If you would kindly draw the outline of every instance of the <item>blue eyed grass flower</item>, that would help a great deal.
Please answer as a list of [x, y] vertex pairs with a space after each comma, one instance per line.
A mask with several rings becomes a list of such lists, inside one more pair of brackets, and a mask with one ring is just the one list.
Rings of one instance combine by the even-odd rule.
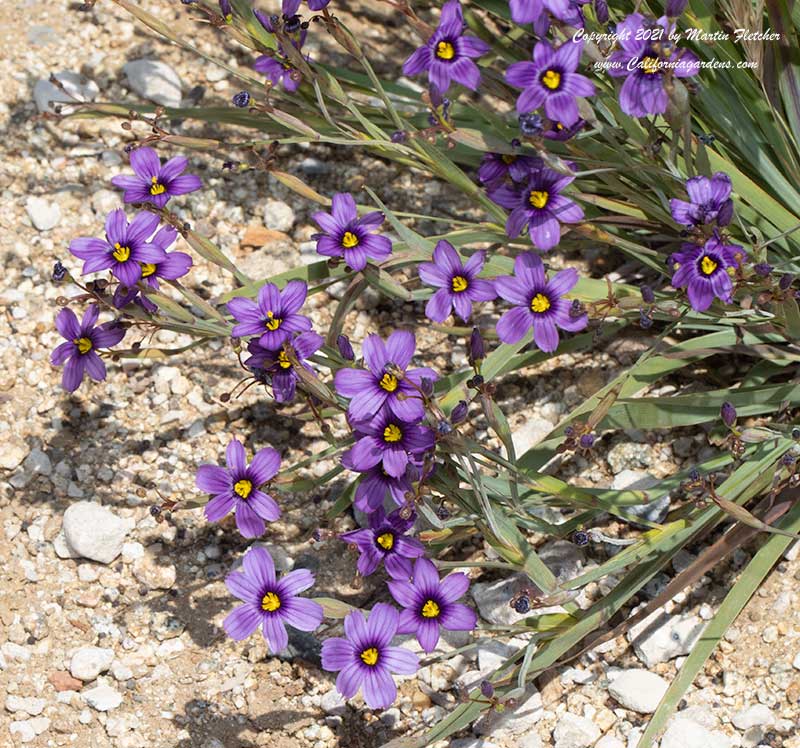
[[241, 571], [236, 571], [228, 575], [225, 582], [229, 592], [245, 604], [235, 608], [223, 621], [223, 626], [227, 634], [236, 641], [248, 638], [260, 626], [270, 652], [277, 653], [285, 649], [288, 644], [287, 625], [308, 632], [316, 630], [323, 620], [323, 609], [318, 603], [298, 595], [313, 585], [315, 576], [307, 569], [296, 569], [278, 578], [272, 557], [266, 549], [254, 546], [244, 555]]
[[247, 464], [244, 446], [234, 437], [229, 443], [226, 450], [226, 468], [213, 465], [201, 465], [197, 470], [196, 481], [197, 488], [213, 496], [203, 510], [209, 522], [217, 522], [234, 510], [235, 520], [240, 533], [246, 538], [260, 537], [265, 532], [265, 522], [275, 522], [280, 516], [280, 507], [270, 495], [262, 491], [261, 487], [277, 475], [281, 460], [277, 451], [269, 447], [256, 452], [251, 463]]
[[149, 147], [138, 147], [130, 153], [130, 163], [135, 173], [135, 176], [120, 175], [113, 177], [111, 181], [113, 185], [124, 190], [123, 198], [126, 203], [144, 203], [149, 202], [162, 209], [172, 197], [189, 193], [201, 189], [202, 183], [198, 176], [190, 174], [183, 174], [188, 165], [188, 159], [180, 156], [172, 158], [162, 165], [156, 151]]
[[530, 251], [516, 256], [513, 276], [498, 276], [494, 282], [499, 296], [512, 303], [514, 307], [502, 315], [497, 325], [497, 333], [504, 343], [517, 343], [532, 327], [534, 343], [544, 352], [552, 352], [557, 349], [559, 340], [558, 328], [572, 332], [584, 329], [589, 324], [586, 312], [576, 316], [571, 313], [571, 303], [563, 297], [578, 283], [578, 272], [571, 268], [557, 272], [552, 278], [547, 279], [542, 261], [534, 252]]
[[361, 689], [367, 706], [373, 709], [385, 709], [393, 703], [397, 695], [397, 688], [392, 677], [393, 673], [405, 675], [415, 674], [419, 666], [417, 654], [403, 648], [390, 645], [397, 629], [399, 615], [396, 609], [386, 603], [376, 603], [366, 619], [360, 609], [348, 614], [344, 622], [344, 637], [329, 638], [322, 643], [322, 666], [327, 671], [339, 671], [336, 682], [336, 689], [347, 699], [352, 698]]

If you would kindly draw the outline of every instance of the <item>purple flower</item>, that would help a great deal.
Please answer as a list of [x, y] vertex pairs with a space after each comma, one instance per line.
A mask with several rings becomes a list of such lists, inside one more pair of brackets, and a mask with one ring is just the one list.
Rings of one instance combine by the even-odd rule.
[[127, 287], [132, 287], [141, 279], [144, 265], [161, 263], [167, 261], [167, 255], [161, 247], [149, 240], [159, 223], [159, 215], [147, 212], [137, 213], [133, 220], [128, 224], [124, 209], [120, 208], [109, 212], [105, 223], [106, 239], [83, 237], [76, 238], [70, 244], [69, 249], [72, 254], [84, 261], [82, 273], [86, 274], [108, 269]]
[[539, 42], [533, 49], [533, 62], [520, 62], [512, 64], [506, 72], [505, 78], [510, 85], [523, 89], [516, 106], [518, 113], [530, 112], [544, 105], [546, 116], [569, 127], [580, 119], [576, 98], [595, 95], [595, 87], [588, 78], [576, 72], [583, 47], [583, 40], [580, 41], [567, 41], [555, 51], [547, 40]]
[[252, 354], [244, 363], [250, 369], [260, 369], [270, 374], [275, 400], [279, 402], [291, 402], [294, 398], [299, 377], [289, 356], [291, 352], [302, 367], [313, 374], [313, 369], [304, 362], [324, 344], [324, 339], [314, 331], [308, 331], [298, 335], [293, 339], [285, 342], [282, 348], [276, 351], [265, 349], [254, 338], [248, 345], [248, 351]]
[[586, 4], [590, 0], [510, 0], [509, 5], [512, 19], [519, 24], [532, 23], [537, 36], [544, 36], [550, 27], [549, 13], [565, 23], [580, 28], [584, 27], [584, 20], [580, 5]]
[[287, 624], [302, 631], [314, 631], [323, 620], [323, 608], [312, 600], [299, 597], [299, 593], [311, 587], [314, 582], [314, 575], [306, 569], [297, 569], [277, 578], [273, 559], [265, 548], [253, 547], [243, 557], [243, 572], [236, 571], [227, 576], [225, 582], [231, 594], [243, 601], [244, 605], [236, 607], [223, 621], [223, 626], [230, 637], [238, 641], [248, 637], [260, 626], [270, 652], [276, 653], [286, 648], [288, 644]]
[[374, 233], [384, 221], [384, 214], [376, 210], [358, 218], [356, 204], [352, 196], [346, 193], [338, 193], [333, 196], [331, 214], [319, 210], [312, 217], [323, 231], [323, 235], [317, 235], [317, 252], [323, 256], [343, 258], [347, 265], [355, 271], [364, 270], [368, 258], [381, 262], [391, 255], [392, 243], [387, 237]]
[[86, 310], [80, 323], [72, 310], [65, 307], [56, 316], [55, 323], [57, 330], [67, 341], [57, 346], [51, 354], [51, 363], [58, 366], [65, 364], [62, 376], [62, 387], [70, 393], [77, 389], [86, 373], [95, 381], [106, 380], [106, 368], [96, 349], [112, 347], [121, 341], [125, 334], [125, 329], [115, 321], [96, 326], [99, 315], [99, 307], [93, 303]]
[[130, 163], [136, 176], [119, 175], [112, 178], [112, 184], [124, 190], [123, 200], [127, 203], [139, 203], [150, 202], [159, 208], [163, 208], [171, 197], [199, 190], [203, 186], [199, 176], [182, 173], [188, 165], [188, 159], [184, 157], [175, 157], [169, 160], [162, 166], [155, 150], [148, 147], [139, 147], [130, 153]]
[[353, 698], [361, 687], [366, 704], [373, 709], [383, 709], [389, 707], [397, 697], [397, 688], [391, 676], [392, 673], [410, 675], [416, 672], [419, 666], [417, 654], [401, 647], [389, 646], [397, 628], [399, 615], [396, 609], [386, 603], [374, 604], [367, 621], [359, 609], [347, 615], [344, 622], [345, 637], [329, 638], [322, 643], [322, 667], [329, 671], [340, 671], [336, 681], [336, 688], [346, 698]]
[[404, 609], [400, 614], [398, 632], [404, 634], [416, 634], [418, 642], [425, 652], [433, 652], [439, 639], [441, 627], [448, 630], [467, 631], [474, 629], [477, 623], [477, 615], [469, 606], [455, 602], [467, 592], [470, 582], [466, 575], [459, 572], [451, 574], [441, 581], [435, 565], [426, 558], [422, 557], [415, 560], [412, 581], [395, 579], [387, 583], [393, 597]]
[[[282, 7], [282, 14], [289, 16], [296, 15], [302, 0], [283, 0]], [[326, 7], [329, 4], [330, 0], [308, 0], [308, 6], [311, 11], [319, 11]]]
[[393, 578], [408, 578], [411, 574], [411, 559], [424, 556], [424, 548], [419, 540], [406, 536], [406, 532], [413, 526], [416, 516], [412, 511], [410, 518], [404, 519], [398, 509], [386, 516], [383, 507], [378, 507], [369, 517], [369, 527], [344, 533], [340, 536], [342, 540], [356, 545], [360, 552], [357, 568], [362, 577], [372, 574], [383, 560], [387, 571]]
[[686, 183], [686, 189], [690, 199], [689, 202], [677, 199], [670, 199], [670, 207], [673, 219], [680, 224], [688, 226], [716, 223], [720, 226], [725, 226], [730, 223], [733, 213], [733, 202], [730, 196], [732, 189], [731, 181], [728, 175], [723, 172], [717, 172], [711, 177], [699, 176], [688, 179]]
[[363, 472], [380, 464], [389, 476], [396, 478], [403, 476], [410, 461], [410, 455], [418, 455], [433, 448], [435, 443], [435, 438], [432, 430], [417, 423], [404, 421], [384, 405], [373, 418], [355, 424], [357, 440], [354, 446], [342, 456], [342, 462], [348, 468], [356, 471]]
[[513, 182], [525, 182], [532, 170], [540, 168], [542, 164], [541, 159], [529, 156], [510, 154], [486, 153], [482, 159], [478, 172], [478, 177], [481, 183], [491, 188], [503, 182], [509, 176]]
[[686, 288], [689, 301], [693, 309], [700, 312], [707, 310], [711, 305], [715, 297], [726, 303], [731, 303], [733, 284], [728, 270], [739, 266], [747, 255], [741, 246], [723, 244], [718, 235], [713, 235], [702, 245], [684, 244], [683, 250], [672, 255], [670, 259], [675, 270], [671, 283], [676, 288]]
[[559, 142], [563, 142], [568, 140], [575, 136], [578, 132], [586, 126], [586, 121], [580, 117], [574, 124], [568, 127], [562, 123], [557, 121], [551, 121], [549, 128], [542, 133], [543, 137], [547, 139]]
[[509, 237], [517, 237], [527, 224], [530, 237], [535, 247], [542, 250], [549, 250], [560, 242], [560, 223], [575, 223], [581, 221], [584, 217], [583, 209], [571, 200], [559, 193], [574, 180], [574, 176], [561, 174], [549, 168], [543, 167], [530, 173], [527, 186], [513, 186], [503, 185], [489, 192], [489, 197], [501, 206], [511, 210], [506, 223], [506, 232]]
[[632, 116], [641, 117], [650, 114], [662, 114], [666, 111], [669, 99], [665, 86], [667, 70], [679, 78], [694, 76], [699, 72], [700, 62], [690, 50], [682, 49], [676, 53], [672, 44], [666, 41], [672, 27], [665, 16], [656, 21], [634, 12], [617, 25], [618, 43], [623, 48], [610, 55], [608, 71], [611, 76], [626, 78], [620, 92], [620, 104], [623, 112]]
[[247, 466], [245, 448], [234, 438], [229, 442], [226, 452], [227, 469], [213, 465], [200, 465], [196, 477], [196, 485], [202, 491], [212, 494], [212, 498], [205, 506], [205, 514], [208, 521], [217, 522], [235, 509], [236, 526], [244, 537], [252, 538], [262, 535], [265, 530], [265, 521], [273, 522], [280, 517], [280, 508], [271, 496], [261, 491], [260, 487], [273, 478], [278, 472], [281, 460], [277, 451], [271, 448], [265, 448], [256, 452], [251, 463]]
[[260, 288], [256, 302], [243, 297], [237, 297], [228, 302], [227, 308], [239, 324], [233, 326], [232, 335], [236, 337], [259, 335], [258, 343], [264, 348], [275, 351], [294, 333], [311, 330], [311, 321], [305, 316], [297, 313], [302, 307], [307, 295], [307, 283], [297, 280], [291, 280], [281, 292], [274, 283], [268, 283]]
[[450, 314], [452, 308], [459, 317], [466, 322], [470, 318], [472, 311], [472, 302], [491, 301], [497, 297], [492, 282], [477, 278], [484, 265], [486, 253], [482, 251], [475, 252], [464, 265], [458, 253], [450, 243], [444, 240], [440, 240], [433, 251], [433, 263], [421, 263], [418, 268], [420, 278], [424, 284], [438, 288], [426, 305], [426, 315], [435, 322], [442, 323]]
[[363, 356], [368, 369], [342, 368], [335, 374], [335, 388], [343, 397], [352, 398], [348, 408], [348, 413], [353, 421], [362, 421], [375, 415], [385, 403], [396, 417], [405, 421], [419, 420], [424, 414], [424, 406], [418, 390], [424, 377], [434, 382], [438, 377], [435, 372], [427, 367], [407, 370], [415, 351], [415, 337], [410, 331], [394, 331], [385, 342], [376, 334], [369, 335], [363, 343]]
[[425, 45], [417, 49], [403, 64], [403, 73], [411, 77], [427, 70], [430, 82], [442, 95], [446, 92], [453, 80], [472, 90], [476, 90], [480, 82], [481, 75], [478, 67], [472, 58], [477, 58], [489, 51], [489, 45], [479, 38], [463, 34], [464, 24], [460, 3], [456, 0], [449, 0], [442, 8], [439, 26]]
[[361, 511], [369, 514], [382, 507], [388, 493], [397, 506], [403, 506], [406, 502], [405, 493], [413, 491], [408, 469], [400, 477], [394, 477], [387, 474], [382, 465], [379, 464], [365, 471], [359, 481], [354, 498], [354, 506]]
[[572, 268], [557, 272], [551, 279], [547, 279], [541, 259], [532, 250], [516, 256], [513, 276], [500, 276], [495, 279], [495, 287], [500, 296], [516, 306], [503, 314], [497, 324], [497, 333], [504, 343], [517, 343], [532, 326], [534, 342], [544, 353], [557, 350], [559, 338], [557, 327], [574, 333], [587, 327], [588, 318], [586, 313], [572, 314], [570, 302], [562, 297], [574, 287], [578, 280], [578, 272]]
[[302, 75], [287, 61], [281, 61], [273, 57], [264, 55], [259, 57], [255, 62], [253, 66], [255, 70], [264, 74], [271, 82], [273, 86], [281, 85], [286, 92], [291, 93], [295, 92], [299, 87], [302, 81]]

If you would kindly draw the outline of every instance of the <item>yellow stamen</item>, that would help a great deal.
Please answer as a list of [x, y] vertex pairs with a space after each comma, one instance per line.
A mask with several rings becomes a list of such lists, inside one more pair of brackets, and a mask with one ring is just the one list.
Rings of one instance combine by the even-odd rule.
[[89, 352], [93, 348], [92, 343], [90, 339], [85, 337], [80, 337], [82, 338], [77, 338], [72, 341], [78, 348], [79, 353], [83, 355]]
[[394, 542], [394, 535], [390, 532], [385, 532], [377, 537], [376, 541], [379, 546], [388, 551], [392, 549]]
[[156, 271], [157, 267], [155, 264], [149, 263], [140, 263], [142, 273], [142, 277], [145, 278], [151, 276]]
[[398, 385], [398, 380], [394, 375], [387, 372], [383, 376], [379, 384], [385, 391], [389, 392], [393, 392], [397, 389]]
[[437, 57], [444, 60], [452, 60], [455, 55], [455, 49], [452, 43], [448, 41], [441, 41], [437, 43], [436, 54]]
[[546, 191], [533, 190], [529, 196], [529, 204], [535, 208], [540, 209], [545, 207], [549, 199], [549, 193]]
[[501, 156], [502, 161], [507, 164], [509, 165], [515, 162], [517, 158], [517, 155], [506, 154]]
[[428, 618], [434, 618], [440, 616], [440, 607], [434, 600], [428, 599], [422, 607], [421, 612], [422, 616]]
[[280, 367], [284, 369], [287, 369], [291, 367], [291, 362], [288, 357], [287, 353], [282, 349], [278, 354], [277, 360]]
[[462, 276], [454, 276], [452, 279], [451, 284], [453, 292], [459, 293], [463, 292], [467, 289], [469, 284], [466, 278]]
[[129, 247], [125, 246], [121, 246], [118, 242], [114, 244], [115, 249], [112, 254], [114, 258], [119, 262], [123, 262], [127, 261], [130, 257], [131, 252]]
[[642, 68], [644, 73], [650, 75], [654, 74], [659, 72], [659, 61], [657, 57], [647, 56], [642, 59]]
[[357, 236], [353, 233], [349, 231], [346, 231], [343, 236], [341, 241], [343, 248], [353, 248], [359, 244], [359, 240]]
[[561, 79], [561, 75], [559, 72], [552, 70], [548, 70], [541, 76], [541, 81], [549, 90], [556, 90], [560, 85]]
[[385, 427], [383, 436], [385, 441], [391, 443], [396, 443], [402, 439], [402, 431], [396, 424], [390, 424]]
[[152, 176], [151, 181], [150, 194], [154, 196], [162, 194], [166, 191], [166, 187], [158, 182], [157, 176]]
[[530, 302], [530, 307], [533, 312], [538, 313], [545, 313], [551, 306], [550, 300], [544, 295], [540, 293], [537, 293]]
[[365, 664], [369, 666], [374, 666], [377, 662], [379, 657], [378, 650], [374, 647], [369, 647], [360, 653], [360, 657]]
[[281, 607], [281, 601], [277, 594], [273, 592], [267, 592], [263, 597], [261, 605], [262, 609], [269, 612], [273, 612]]
[[234, 492], [238, 495], [243, 499], [247, 499], [251, 492], [253, 487], [251, 481], [247, 479], [241, 479], [235, 483], [234, 488]]
[[267, 314], [268, 319], [265, 323], [265, 326], [268, 330], [273, 331], [277, 330], [281, 326], [282, 320], [279, 318], [275, 317], [273, 311], [268, 311]]
[[708, 276], [712, 274], [718, 267], [718, 263], [708, 256], [703, 256], [700, 265], [701, 269], [704, 274]]

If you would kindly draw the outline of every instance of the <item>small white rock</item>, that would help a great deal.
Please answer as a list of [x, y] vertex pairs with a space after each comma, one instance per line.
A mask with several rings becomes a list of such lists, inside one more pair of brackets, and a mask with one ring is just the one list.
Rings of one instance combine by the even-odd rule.
[[751, 727], [758, 726], [772, 726], [775, 722], [775, 717], [771, 710], [764, 704], [753, 704], [733, 714], [731, 720], [734, 726], [740, 730], [746, 730]]
[[82, 75], [71, 71], [60, 71], [53, 75], [63, 87], [63, 91], [48, 79], [39, 79], [34, 86], [33, 93], [38, 112], [55, 111], [53, 104], [62, 104], [61, 113], [69, 113], [75, 107], [63, 106], [65, 104], [79, 102], [93, 101], [99, 95], [99, 89], [96, 83]]
[[52, 202], [37, 196], [29, 196], [25, 204], [26, 211], [34, 227], [40, 231], [46, 231], [50, 230], [59, 224], [61, 220], [61, 211], [58, 203]]
[[600, 730], [590, 719], [567, 712], [559, 720], [553, 733], [556, 748], [587, 748], [595, 743], [601, 735]]
[[75, 652], [72, 657], [70, 663], [70, 672], [73, 677], [86, 682], [94, 680], [101, 673], [109, 669], [114, 658], [114, 651], [109, 648], [103, 648], [91, 646], [82, 648]]
[[135, 525], [134, 520], [120, 518], [108, 509], [97, 503], [85, 501], [80, 501], [67, 508], [63, 520], [63, 529], [66, 542], [68, 546], [83, 557], [108, 565], [120, 554], [125, 537]]
[[180, 107], [182, 96], [182, 83], [178, 75], [168, 64], [155, 60], [141, 59], [129, 62], [123, 66], [123, 71], [127, 77], [132, 90], [140, 96], [162, 106], [171, 107]]
[[50, 719], [43, 717], [15, 722], [11, 723], [9, 730], [12, 735], [17, 735], [21, 743], [28, 743], [35, 739], [37, 735], [44, 733], [50, 726]]
[[729, 737], [720, 731], [712, 731], [693, 721], [679, 716], [671, 720], [661, 740], [661, 748], [731, 748], [731, 741]]
[[119, 707], [123, 699], [122, 694], [112, 687], [106, 684], [101, 684], [90, 690], [81, 692], [81, 696], [88, 705], [97, 711], [106, 712]]
[[621, 672], [611, 683], [608, 688], [610, 695], [624, 708], [644, 714], [648, 714], [654, 712], [668, 688], [668, 683], [656, 674], [643, 669], [632, 669]]
[[276, 200], [268, 199], [265, 204], [263, 214], [265, 226], [270, 229], [283, 232], [289, 232], [293, 227], [295, 220], [295, 214], [292, 208], [285, 202]]
[[6, 699], [5, 706], [6, 710], [13, 713], [21, 712], [33, 717], [42, 713], [46, 705], [46, 701], [44, 699], [32, 697], [21, 697], [14, 695], [9, 695]]

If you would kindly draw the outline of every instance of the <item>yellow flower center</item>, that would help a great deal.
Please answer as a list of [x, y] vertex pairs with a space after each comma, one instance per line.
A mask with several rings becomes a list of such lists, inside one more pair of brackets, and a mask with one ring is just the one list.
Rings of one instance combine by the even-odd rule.
[[378, 650], [374, 647], [370, 647], [360, 652], [360, 657], [365, 664], [369, 666], [374, 666], [377, 662], [379, 657]]
[[533, 190], [529, 196], [529, 204], [535, 208], [540, 209], [545, 207], [549, 199], [549, 193], [546, 191]]
[[80, 354], [85, 354], [89, 352], [92, 348], [92, 343], [90, 339], [85, 337], [80, 337], [82, 338], [77, 338], [72, 341], [77, 347]]
[[261, 607], [264, 611], [273, 612], [281, 607], [281, 601], [277, 594], [273, 592], [267, 592], [262, 599]]
[[700, 265], [702, 271], [705, 275], [709, 276], [718, 268], [718, 263], [708, 256], [703, 256]]
[[359, 244], [359, 240], [357, 236], [353, 233], [349, 231], [346, 231], [343, 236], [341, 241], [343, 248], [353, 248]]
[[551, 90], [556, 90], [560, 85], [561, 79], [561, 75], [559, 72], [552, 70], [548, 70], [541, 76], [541, 81], [545, 87]]
[[436, 54], [437, 57], [444, 60], [452, 60], [455, 55], [455, 49], [452, 43], [448, 41], [441, 41], [437, 43]]
[[166, 191], [166, 187], [158, 182], [157, 176], [153, 176], [151, 179], [150, 194], [154, 196], [162, 194]]
[[396, 424], [390, 424], [385, 427], [384, 432], [384, 441], [391, 443], [396, 443], [402, 439], [402, 431]]
[[385, 391], [389, 392], [393, 392], [397, 389], [398, 385], [398, 380], [394, 375], [387, 372], [383, 376], [379, 384]]
[[112, 254], [115, 259], [119, 262], [123, 262], [127, 261], [130, 257], [131, 252], [129, 247], [125, 246], [121, 246], [118, 242], [114, 244], [115, 249]]
[[243, 499], [247, 499], [251, 492], [253, 487], [251, 481], [247, 479], [241, 479], [235, 483], [234, 488], [234, 492], [238, 495]]
[[275, 317], [273, 311], [267, 311], [267, 319], [265, 323], [265, 326], [268, 330], [273, 331], [277, 330], [281, 326], [282, 320], [279, 318]]
[[647, 56], [642, 59], [642, 68], [644, 73], [650, 75], [654, 74], [659, 72], [659, 61], [657, 57]]
[[516, 155], [510, 154], [505, 154], [501, 156], [501, 158], [503, 162], [509, 165], [515, 162], [517, 157]]
[[555, 128], [560, 131], [564, 129], [564, 125], [562, 123], [558, 122], [555, 123]]
[[376, 539], [377, 544], [385, 550], [391, 550], [393, 546], [394, 542], [394, 535], [390, 532], [385, 532], [378, 536]]
[[453, 292], [460, 293], [465, 291], [468, 287], [468, 282], [466, 278], [459, 275], [452, 278], [451, 284]]
[[156, 271], [157, 267], [155, 264], [149, 263], [140, 263], [142, 276], [144, 278], [151, 276]]
[[421, 610], [422, 616], [428, 618], [434, 618], [440, 616], [440, 607], [433, 599], [428, 599], [423, 606]]
[[530, 302], [531, 311], [538, 313], [545, 313], [551, 306], [550, 300], [546, 296], [541, 293], [537, 293]]
[[278, 354], [277, 362], [281, 368], [286, 369], [291, 368], [291, 362], [288, 357], [287, 353], [282, 349]]

